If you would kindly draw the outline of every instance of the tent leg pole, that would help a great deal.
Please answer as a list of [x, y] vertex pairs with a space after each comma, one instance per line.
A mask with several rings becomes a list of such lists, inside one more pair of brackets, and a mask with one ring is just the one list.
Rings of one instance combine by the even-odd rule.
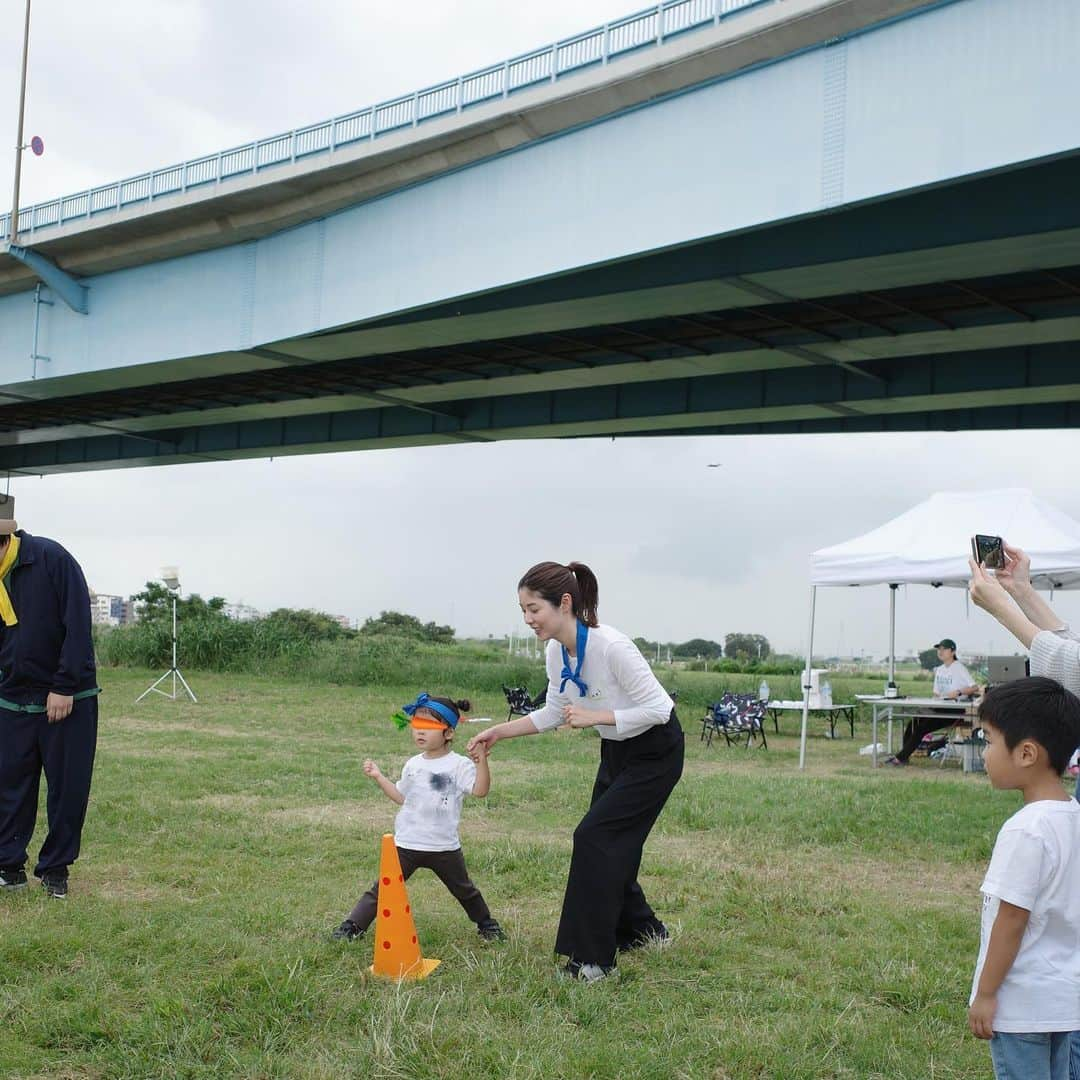
[[889, 659], [889, 673], [888, 684], [889, 688], [895, 688], [895, 634], [896, 612], [896, 592], [899, 586], [895, 584], [890, 584], [890, 616]]
[[812, 664], [813, 641], [815, 620], [816, 596], [816, 585], [811, 587], [808, 645], [803, 682], [803, 702], [800, 744], [799, 768], [804, 770], [808, 722], [808, 704], [811, 681], [810, 673]]

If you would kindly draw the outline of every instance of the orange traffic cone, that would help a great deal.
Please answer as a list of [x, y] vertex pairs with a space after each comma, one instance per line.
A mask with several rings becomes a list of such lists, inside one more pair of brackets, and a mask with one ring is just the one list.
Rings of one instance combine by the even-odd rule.
[[382, 838], [374, 958], [370, 971], [374, 974], [396, 980], [425, 978], [439, 965], [439, 959], [423, 959], [418, 940], [393, 834], [384, 834]]

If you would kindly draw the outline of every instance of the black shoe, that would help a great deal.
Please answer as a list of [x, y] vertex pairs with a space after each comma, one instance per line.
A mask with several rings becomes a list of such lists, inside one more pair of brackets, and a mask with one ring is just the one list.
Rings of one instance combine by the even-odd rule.
[[42, 877], [41, 884], [47, 896], [52, 899], [66, 899], [68, 892], [68, 878], [67, 874], [46, 873]]
[[492, 918], [477, 923], [477, 931], [482, 940], [489, 941], [502, 941], [506, 940], [506, 935], [497, 921]]
[[624, 952], [631, 951], [647, 947], [651, 945], [662, 945], [670, 941], [671, 935], [666, 925], [656, 919], [653, 924], [640, 931], [631, 938], [617, 944], [618, 951]]
[[893, 756], [886, 759], [883, 764], [887, 766], [898, 767], [904, 767], [908, 765], [907, 761], [903, 760], [896, 756]]
[[571, 958], [559, 973], [564, 978], [590, 983], [601, 981], [618, 975], [618, 968], [614, 965], [601, 965], [582, 962]]
[[28, 882], [25, 870], [21, 868], [15, 869], [10, 868], [0, 869], [0, 889], [13, 891], [22, 889], [27, 887]]
[[362, 936], [365, 931], [351, 920], [346, 919], [333, 931], [331, 936], [333, 940], [346, 941], [350, 942]]

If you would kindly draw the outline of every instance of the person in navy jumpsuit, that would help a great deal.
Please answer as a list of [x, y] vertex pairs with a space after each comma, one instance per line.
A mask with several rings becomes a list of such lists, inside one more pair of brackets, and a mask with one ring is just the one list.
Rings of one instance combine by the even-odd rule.
[[92, 642], [89, 592], [82, 570], [75, 560], [59, 543], [18, 530], [14, 520], [0, 520], [0, 879], [0, 889], [18, 889], [26, 886], [25, 862], [35, 823], [41, 774], [46, 776], [48, 832], [33, 869], [50, 897], [63, 898], [67, 893], [68, 870], [79, 854], [82, 830], [88, 805], [96, 743], [98, 715], [96, 669]]

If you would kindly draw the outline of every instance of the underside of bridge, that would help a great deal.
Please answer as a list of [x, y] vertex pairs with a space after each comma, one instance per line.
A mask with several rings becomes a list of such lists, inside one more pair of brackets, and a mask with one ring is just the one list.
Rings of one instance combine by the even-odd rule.
[[37, 397], [0, 393], [0, 471], [43, 473], [371, 448], [528, 438], [910, 431], [1075, 427], [1080, 423], [1080, 158], [1068, 157], [702, 242], [356, 325], [251, 349], [224, 374], [164, 381], [154, 367], [126, 369], [122, 384]]

